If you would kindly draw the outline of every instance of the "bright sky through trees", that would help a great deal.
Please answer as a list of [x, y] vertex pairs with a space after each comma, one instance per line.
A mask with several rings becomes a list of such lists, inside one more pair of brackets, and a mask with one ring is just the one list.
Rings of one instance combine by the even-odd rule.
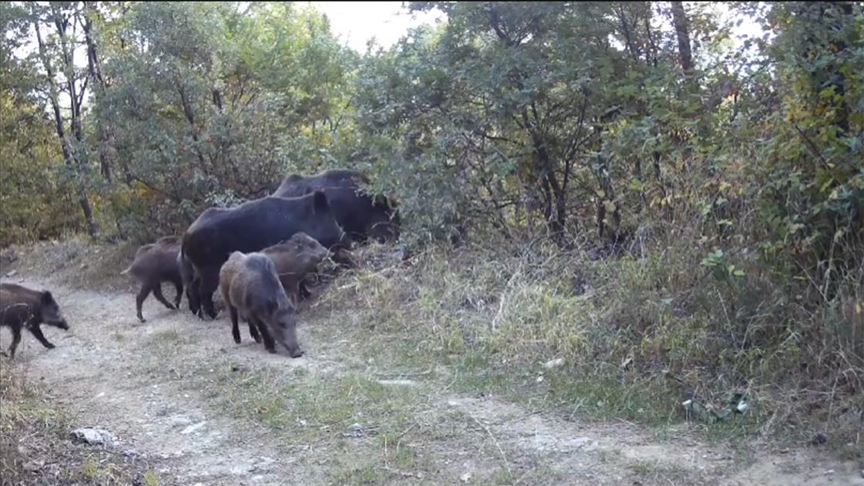
[[[385, 48], [392, 46], [411, 28], [427, 23], [433, 23], [446, 17], [442, 13], [436, 12], [420, 12], [412, 14], [397, 1], [388, 1], [384, 2], [302, 2], [313, 6], [329, 18], [332, 31], [347, 45], [358, 52], [364, 53], [368, 41], [374, 37], [378, 44]], [[762, 29], [748, 18], [743, 18], [742, 25], [732, 30], [737, 35], [759, 35]], [[717, 1], [714, 6], [722, 16], [728, 16], [729, 12], [725, 4]]]
[[332, 31], [347, 45], [358, 52], [365, 53], [367, 42], [374, 37], [379, 45], [385, 48], [389, 47], [397, 42], [401, 36], [405, 35], [408, 29], [427, 23], [433, 23], [437, 20], [444, 18], [443, 14], [419, 12], [411, 15], [407, 8], [402, 8], [402, 2], [394, 1], [387, 2], [303, 2], [313, 6], [329, 18]]
[[[332, 31], [344, 44], [360, 53], [366, 52], [368, 42], [374, 38], [378, 45], [386, 49], [393, 45], [412, 28], [424, 24], [443, 21], [446, 17], [438, 11], [412, 13], [408, 11], [407, 2], [403, 8], [403, 2], [393, 1], [370, 2], [298, 2], [298, 6], [310, 6], [327, 15]], [[750, 18], [743, 18], [741, 25], [733, 29], [735, 36], [752, 36], [761, 34], [761, 29]], [[24, 57], [35, 49], [35, 34], [32, 40], [15, 51], [17, 56]], [[75, 65], [85, 68], [87, 60], [82, 45], [75, 52]], [[724, 3], [718, 1], [715, 5], [719, 15], [728, 17], [729, 13]], [[60, 93], [61, 105], [68, 108], [68, 99], [64, 93]], [[85, 94], [85, 106], [90, 93]]]

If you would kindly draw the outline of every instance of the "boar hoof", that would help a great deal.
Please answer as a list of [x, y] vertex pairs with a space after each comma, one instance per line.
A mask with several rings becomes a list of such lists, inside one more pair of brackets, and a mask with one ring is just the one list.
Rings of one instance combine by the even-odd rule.
[[49, 342], [46, 342], [45, 345], [46, 348], [49, 349], [54, 349], [56, 346]]

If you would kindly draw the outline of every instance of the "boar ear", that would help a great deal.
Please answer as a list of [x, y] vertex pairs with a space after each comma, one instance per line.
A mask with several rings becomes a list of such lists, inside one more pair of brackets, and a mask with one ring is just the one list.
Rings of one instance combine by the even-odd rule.
[[49, 305], [53, 303], [54, 301], [53, 297], [51, 293], [52, 292], [45, 290], [47, 291], [43, 291], [41, 298], [41, 301], [43, 305]]
[[327, 197], [322, 190], [315, 190], [313, 197], [313, 209], [315, 213], [328, 211], [330, 207]]

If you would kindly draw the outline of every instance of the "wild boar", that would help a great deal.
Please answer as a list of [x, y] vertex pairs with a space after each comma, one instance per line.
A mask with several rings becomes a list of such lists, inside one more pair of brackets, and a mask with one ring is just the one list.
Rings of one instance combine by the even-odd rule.
[[271, 246], [260, 251], [273, 260], [281, 283], [286, 293], [296, 306], [300, 296], [300, 282], [308, 275], [314, 272], [319, 264], [328, 256], [328, 250], [316, 240], [301, 231], [290, 238], [287, 242]]
[[288, 239], [295, 234], [302, 231], [313, 237], [332, 252], [342, 248], [349, 249], [352, 243], [337, 223], [331, 211], [326, 195], [320, 191], [315, 191], [307, 195], [294, 198], [266, 197], [249, 201], [232, 208], [212, 208], [205, 210], [187, 230], [183, 236], [181, 250], [183, 258], [188, 260], [193, 270], [192, 293], [197, 295], [200, 303], [199, 318], [206, 314], [213, 318], [217, 317], [211, 296], [218, 286], [220, 268], [232, 252], [255, 252]]
[[380, 194], [374, 195], [365, 191], [361, 184], [369, 184], [369, 178], [360, 171], [348, 169], [331, 169], [312, 175], [291, 174], [284, 179], [273, 195], [279, 197], [299, 197], [320, 189], [325, 193], [337, 222], [355, 243], [363, 243], [370, 237], [382, 242], [399, 239], [400, 216], [394, 201]]
[[275, 265], [269, 256], [257, 252], [245, 254], [235, 250], [222, 266], [219, 273], [219, 285], [224, 303], [230, 314], [232, 325], [232, 333], [236, 344], [241, 342], [238, 324], [238, 316], [248, 321], [252, 337], [258, 342], [255, 330], [259, 331], [268, 352], [276, 353], [274, 339], [284, 346], [293, 359], [304, 355], [297, 342], [294, 307], [278, 278]]
[[42, 323], [65, 330], [70, 329], [60, 310], [59, 306], [49, 290], [37, 291], [20, 285], [3, 282], [0, 286], [0, 326], [5, 326], [11, 329], [13, 337], [9, 350], [9, 356], [14, 359], [16, 349], [21, 339], [21, 328], [25, 326], [43, 346], [48, 349], [56, 347], [46, 339], [39, 327]]
[[[141, 286], [136, 298], [136, 304], [137, 316], [142, 323], [146, 322], [142, 314], [142, 305], [151, 292], [166, 307], [173, 310], [179, 308], [183, 293], [183, 281], [178, 263], [180, 243], [176, 237], [162, 237], [154, 243], [141, 246], [137, 251], [133, 263], [120, 274], [131, 274], [140, 282]], [[161, 286], [162, 282], [170, 282], [175, 286], [177, 293], [173, 304], [169, 303], [162, 294]]]

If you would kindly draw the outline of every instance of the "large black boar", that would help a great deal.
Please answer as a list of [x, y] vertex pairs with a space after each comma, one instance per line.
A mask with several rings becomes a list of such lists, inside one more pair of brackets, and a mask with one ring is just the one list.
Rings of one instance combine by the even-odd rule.
[[[178, 263], [179, 257], [180, 243], [176, 237], [162, 237], [154, 243], [144, 245], [139, 248], [131, 265], [120, 274], [130, 274], [138, 280], [141, 286], [136, 298], [136, 306], [137, 316], [142, 323], [146, 321], [142, 314], [142, 305], [151, 292], [159, 302], [169, 309], [175, 309], [179, 308], [183, 293], [184, 284]], [[162, 294], [161, 286], [162, 282], [170, 282], [175, 286], [177, 293], [173, 304], [169, 303]]]
[[289, 239], [295, 234], [302, 231], [314, 238], [326, 248], [336, 252], [350, 248], [351, 242], [334, 218], [326, 195], [319, 190], [310, 194], [295, 198], [267, 197], [246, 202], [230, 209], [211, 208], [203, 212], [187, 230], [183, 237], [181, 251], [183, 258], [188, 259], [193, 269], [192, 293], [198, 296], [200, 306], [199, 315], [206, 313], [212, 318], [217, 317], [211, 297], [218, 285], [220, 268], [233, 252], [254, 252]]
[[369, 180], [365, 175], [358, 171], [346, 169], [334, 169], [310, 176], [292, 174], [285, 178], [273, 195], [279, 197], [298, 197], [320, 189], [326, 194], [336, 220], [353, 241], [360, 243], [371, 237], [381, 242], [398, 239], [400, 221], [398, 211], [393, 208], [393, 202], [380, 195], [372, 196], [363, 191], [358, 182], [368, 184]]
[[5, 326], [11, 329], [13, 337], [9, 350], [9, 358], [14, 358], [16, 349], [21, 339], [21, 328], [25, 326], [45, 348], [52, 349], [56, 347], [46, 339], [39, 327], [42, 323], [65, 330], [70, 328], [61, 313], [59, 306], [49, 291], [36, 291], [17, 284], [3, 283], [0, 286], [0, 326]]
[[259, 252], [271, 258], [274, 263], [281, 283], [286, 293], [296, 305], [299, 298], [299, 285], [305, 276], [315, 271], [319, 263], [328, 256], [328, 251], [318, 241], [302, 232], [291, 237], [289, 241], [266, 248]]
[[238, 316], [248, 321], [251, 335], [256, 342], [260, 342], [256, 329], [263, 338], [266, 349], [271, 353], [276, 353], [274, 339], [286, 348], [293, 359], [304, 355], [297, 342], [294, 308], [278, 278], [275, 265], [269, 257], [261, 253], [244, 254], [236, 250], [222, 266], [219, 275], [219, 284], [224, 302], [229, 311], [232, 324], [232, 333], [236, 344], [241, 342], [238, 324]]

